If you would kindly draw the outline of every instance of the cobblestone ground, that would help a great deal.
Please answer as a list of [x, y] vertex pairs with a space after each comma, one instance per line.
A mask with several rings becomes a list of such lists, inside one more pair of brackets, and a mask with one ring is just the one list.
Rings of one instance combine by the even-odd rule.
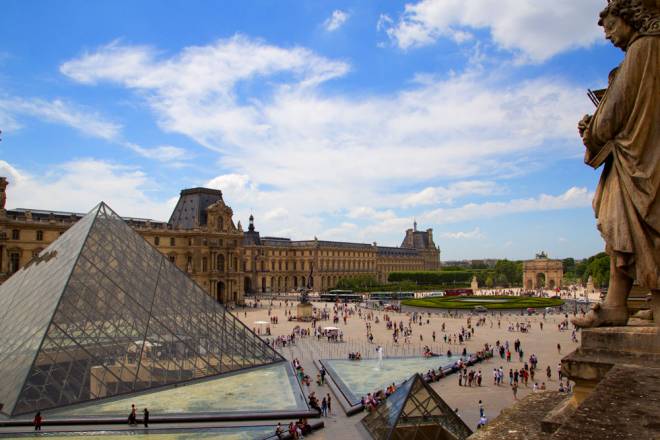
[[[306, 372], [313, 378], [311, 387], [304, 387], [307, 393], [315, 391], [318, 397], [331, 393], [333, 400], [333, 414], [325, 419], [326, 428], [314, 434], [313, 438], [343, 439], [367, 437], [358, 425], [362, 415], [346, 417], [337, 401], [339, 396], [334, 396], [327, 386], [318, 387], [314, 382], [318, 371], [312, 362], [316, 358], [345, 358], [350, 351], [360, 350], [364, 354], [375, 357], [375, 347], [380, 344], [385, 346], [385, 355], [421, 355], [422, 345], [431, 345], [434, 351], [445, 353], [449, 347], [453, 353], [460, 353], [465, 346], [468, 352], [481, 350], [486, 342], [492, 345], [498, 340], [502, 343], [508, 340], [513, 354], [511, 363], [497, 356], [472, 367], [483, 374], [482, 387], [464, 387], [458, 385], [458, 376], [452, 375], [431, 385], [451, 407], [458, 409], [460, 415], [470, 428], [475, 430], [479, 417], [479, 399], [483, 402], [486, 415], [489, 419], [496, 417], [501, 410], [514, 404], [513, 392], [509, 386], [508, 369], [520, 369], [531, 354], [535, 354], [539, 361], [535, 382], [545, 382], [548, 390], [558, 390], [557, 367], [562, 357], [574, 350], [579, 345], [571, 340], [571, 330], [559, 331], [558, 326], [565, 318], [564, 314], [553, 314], [545, 316], [521, 316], [519, 311], [482, 315], [486, 317], [486, 324], [475, 328], [474, 336], [463, 345], [448, 345], [443, 342], [443, 335], [457, 335], [463, 327], [467, 328], [467, 312], [464, 316], [451, 318], [441, 313], [424, 313], [422, 325], [414, 325], [410, 343], [393, 345], [391, 331], [386, 329], [385, 313], [395, 322], [403, 321], [407, 325], [410, 314], [404, 313], [371, 311], [373, 316], [368, 320], [366, 309], [362, 309], [361, 319], [356, 313], [349, 317], [346, 323], [333, 324], [331, 320], [319, 322], [320, 326], [337, 325], [344, 333], [344, 343], [316, 342], [313, 337], [302, 338], [295, 346], [280, 350], [288, 359], [299, 358]], [[264, 335], [266, 327], [270, 327], [272, 337], [290, 334], [296, 325], [311, 330], [311, 324], [287, 321], [286, 312], [295, 313], [296, 303], [274, 300], [272, 307], [269, 300], [262, 300], [259, 308], [236, 309], [234, 313], [249, 326]], [[504, 384], [500, 386], [493, 385], [493, 368], [501, 366], [505, 372]], [[530, 332], [509, 331], [508, 326], [523, 323], [530, 325]], [[522, 362], [513, 349], [515, 339], [520, 339], [525, 358]], [[527, 386], [521, 385], [518, 391], [518, 400], [532, 391], [533, 381]], [[277, 316], [280, 323], [273, 325], [255, 324], [256, 321], [270, 321], [270, 316]], [[366, 323], [370, 323], [374, 339], [373, 344], [368, 342], [366, 336]], [[314, 303], [315, 307], [328, 307], [332, 314], [332, 304]], [[546, 366], [551, 366], [551, 380], [546, 380]], [[432, 338], [433, 330], [436, 334], [436, 344]], [[472, 316], [472, 325], [479, 318]], [[444, 322], [445, 334], [441, 329]], [[374, 322], [377, 316], [380, 322]]]

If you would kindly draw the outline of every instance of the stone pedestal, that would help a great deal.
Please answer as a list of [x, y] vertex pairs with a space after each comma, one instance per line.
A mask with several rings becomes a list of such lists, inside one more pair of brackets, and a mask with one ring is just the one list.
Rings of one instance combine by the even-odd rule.
[[653, 326], [628, 326], [624, 327], [609, 327], [582, 330], [582, 340], [580, 348], [562, 359], [562, 372], [571, 380], [575, 382], [573, 403], [576, 407], [583, 402], [595, 387], [608, 373], [613, 366], [617, 364], [632, 365], [642, 367], [658, 367], [660, 363], [660, 328]]
[[301, 303], [297, 305], [297, 320], [302, 321], [311, 321], [312, 319], [312, 315], [313, 307], [311, 303]]

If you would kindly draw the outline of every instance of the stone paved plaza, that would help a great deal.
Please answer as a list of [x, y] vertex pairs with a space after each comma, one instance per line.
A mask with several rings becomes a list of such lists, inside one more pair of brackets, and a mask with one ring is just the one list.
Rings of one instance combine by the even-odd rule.
[[[539, 359], [536, 380], [539, 384], [546, 379], [546, 367], [551, 366], [552, 378], [546, 385], [548, 390], [558, 390], [557, 368], [561, 358], [576, 348], [578, 344], [571, 341], [571, 330], [559, 331], [558, 324], [565, 319], [564, 314], [521, 316], [519, 312], [486, 313], [486, 325], [476, 327], [474, 336], [463, 345], [444, 345], [441, 327], [444, 322], [447, 335], [459, 334], [461, 327], [467, 327], [468, 312], [461, 317], [449, 318], [443, 312], [424, 314], [422, 326], [414, 325], [409, 344], [393, 345], [391, 331], [386, 329], [385, 314], [397, 323], [402, 320], [406, 326], [410, 313], [382, 312], [362, 309], [362, 319], [355, 313], [349, 317], [345, 326], [342, 318], [337, 325], [343, 332], [345, 342], [329, 343], [322, 338], [320, 342], [311, 336], [301, 338], [294, 347], [287, 347], [279, 351], [289, 360], [297, 358], [312, 379], [311, 387], [303, 387], [307, 393], [314, 391], [318, 397], [331, 393], [333, 400], [333, 412], [330, 417], [324, 418], [326, 428], [313, 434], [313, 438], [363, 438], [366, 433], [358, 426], [363, 414], [347, 417], [328, 386], [317, 386], [315, 381], [318, 371], [312, 360], [325, 357], [342, 358], [358, 348], [364, 354], [374, 358], [377, 345], [385, 346], [385, 357], [392, 354], [422, 356], [422, 346], [428, 345], [437, 351], [451, 349], [453, 353], [460, 353], [465, 346], [468, 352], [475, 352], [483, 348], [485, 342], [494, 345], [498, 339], [501, 344], [508, 340], [512, 351], [512, 361], [508, 362], [497, 355], [493, 358], [477, 364], [473, 368], [483, 373], [482, 387], [464, 387], [458, 385], [458, 376], [451, 375], [431, 385], [451, 407], [458, 409], [460, 415], [470, 428], [475, 430], [479, 419], [479, 400], [483, 401], [486, 415], [490, 421], [515, 401], [508, 381], [508, 369], [521, 369], [524, 364], [513, 350], [513, 341], [520, 339], [525, 361], [534, 353]], [[271, 332], [270, 338], [290, 334], [297, 325], [310, 330], [312, 324], [286, 320], [285, 312], [295, 313], [297, 302], [286, 302], [274, 299], [270, 314], [278, 317], [279, 324], [269, 325]], [[247, 325], [264, 334], [267, 325], [254, 323], [261, 321], [269, 322], [269, 300], [261, 300], [259, 308], [238, 309], [233, 312]], [[493, 368], [501, 366], [505, 372], [504, 384], [500, 386], [493, 385]], [[530, 332], [508, 331], [509, 324], [528, 323], [532, 326]], [[332, 303], [313, 303], [315, 307], [329, 307], [331, 319], [319, 322], [319, 327], [332, 326]], [[518, 400], [532, 392], [532, 381], [528, 387], [521, 385], [518, 392]], [[371, 345], [366, 339], [366, 322], [371, 323], [374, 340]], [[436, 344], [432, 343], [432, 331], [436, 332]], [[373, 315], [373, 320], [364, 319], [370, 311]], [[478, 315], [472, 315], [472, 324], [476, 322]], [[557, 348], [557, 344], [561, 344], [561, 353]], [[539, 328], [543, 321], [543, 331]], [[377, 316], [380, 322], [374, 323]]]

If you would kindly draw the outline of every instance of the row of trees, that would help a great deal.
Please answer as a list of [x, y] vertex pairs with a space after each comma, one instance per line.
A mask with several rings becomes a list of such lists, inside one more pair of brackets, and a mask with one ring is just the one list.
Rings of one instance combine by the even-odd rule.
[[567, 258], [562, 260], [564, 273], [564, 278], [569, 282], [580, 282], [585, 285], [590, 275], [596, 286], [603, 287], [607, 287], [609, 282], [610, 270], [610, 258], [606, 253], [602, 252], [585, 259], [577, 262], [572, 258]]
[[[341, 279], [335, 288], [359, 291], [386, 291], [435, 290], [454, 287], [469, 287], [472, 277], [476, 275], [479, 286], [488, 288], [497, 287], [511, 287], [522, 286], [523, 261], [497, 260], [494, 268], [480, 267], [474, 267], [466, 268], [457, 266], [445, 267], [438, 271], [425, 271], [393, 272], [389, 274], [388, 280], [389, 284], [380, 285], [374, 276], [362, 275]], [[562, 259], [565, 281], [586, 283], [589, 277], [592, 276], [595, 286], [604, 287], [608, 286], [610, 262], [608, 254], [600, 253], [583, 260], [577, 262], [572, 258]]]
[[394, 272], [389, 275], [388, 282], [397, 282], [408, 281], [420, 286], [427, 285], [432, 285], [465, 287], [469, 286], [472, 278], [476, 276], [479, 286], [490, 287], [500, 286], [501, 287], [509, 287], [522, 285], [522, 261], [510, 261], [505, 259], [497, 261], [494, 268], [476, 268], [446, 267], [439, 271]]

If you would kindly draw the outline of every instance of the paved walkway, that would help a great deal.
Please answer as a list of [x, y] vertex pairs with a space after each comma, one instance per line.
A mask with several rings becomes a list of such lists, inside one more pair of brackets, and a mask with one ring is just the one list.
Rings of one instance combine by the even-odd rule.
[[[564, 318], [563, 314], [548, 315], [545, 319], [541, 316], [520, 316], [520, 311], [493, 315], [487, 313], [485, 326], [475, 327], [475, 335], [463, 345], [444, 345], [441, 327], [444, 322], [446, 334], [457, 334], [463, 326], [467, 328], [467, 312], [463, 317], [447, 318], [440, 313], [424, 314], [422, 326], [414, 325], [410, 344], [400, 344], [398, 350], [409, 352], [426, 344], [432, 345], [432, 332], [436, 331], [436, 342], [433, 346], [444, 350], [451, 348], [453, 353], [460, 353], [464, 345], [469, 353], [482, 349], [485, 342], [494, 345], [497, 340], [503, 343], [508, 340], [514, 356], [510, 364], [498, 356], [474, 366], [474, 370], [481, 370], [483, 375], [482, 387], [459, 387], [457, 378], [454, 374], [431, 385], [451, 407], [457, 408], [461, 417], [474, 431], [479, 418], [479, 400], [482, 400], [487, 417], [491, 419], [497, 416], [501, 410], [514, 404], [513, 394], [508, 384], [508, 369], [521, 369], [524, 363], [513, 350], [514, 339], [520, 339], [525, 361], [533, 353], [540, 360], [536, 380], [539, 384], [544, 380], [548, 390], [558, 390], [557, 367], [562, 357], [575, 349], [578, 344], [571, 341], [571, 331], [559, 331], [557, 326]], [[315, 391], [319, 397], [331, 392], [333, 399], [333, 414], [326, 419], [326, 428], [314, 434], [313, 438], [323, 439], [367, 438], [358, 425], [363, 414], [347, 418], [337, 403], [337, 399], [327, 386], [319, 387], [315, 384], [317, 370], [311, 359], [328, 354], [348, 353], [352, 347], [372, 348], [371, 358], [375, 356], [375, 348], [379, 343], [393, 346], [391, 332], [385, 328], [384, 312], [373, 312], [372, 320], [365, 319], [367, 310], [363, 309], [362, 319], [356, 314], [350, 317], [346, 323], [334, 324], [330, 321], [320, 322], [321, 326], [338, 326], [343, 332], [346, 343], [314, 343], [312, 337], [303, 338], [303, 342], [294, 347], [281, 350], [288, 359], [298, 358], [313, 381], [307, 392]], [[285, 308], [284, 302], [274, 301], [270, 316], [278, 316], [279, 324], [269, 326], [273, 337], [292, 333], [294, 327], [311, 328], [311, 324], [286, 321], [285, 311], [295, 312], [295, 303]], [[264, 333], [266, 325], [256, 325], [254, 321], [269, 321], [268, 307], [266, 302], [260, 308], [235, 311], [237, 316], [248, 325]], [[505, 385], [498, 386], [493, 385], [492, 369], [500, 366], [505, 370]], [[531, 331], [524, 333], [508, 330], [509, 326], [517, 323], [531, 324]], [[408, 314], [388, 312], [389, 317], [397, 323], [402, 320], [406, 326], [409, 319]], [[366, 322], [371, 323], [374, 343], [367, 343], [365, 327]], [[527, 387], [521, 385], [518, 392], [518, 400], [531, 392], [533, 383]], [[550, 382], [546, 380], [545, 370], [549, 364], [552, 374]], [[314, 303], [315, 307], [328, 307], [332, 313], [332, 304]], [[479, 317], [473, 316], [472, 321], [473, 325]], [[377, 315], [380, 322], [374, 323]], [[543, 321], [543, 331], [539, 328]], [[385, 356], [393, 354], [386, 351]], [[562, 347], [558, 352], [557, 344]]]

